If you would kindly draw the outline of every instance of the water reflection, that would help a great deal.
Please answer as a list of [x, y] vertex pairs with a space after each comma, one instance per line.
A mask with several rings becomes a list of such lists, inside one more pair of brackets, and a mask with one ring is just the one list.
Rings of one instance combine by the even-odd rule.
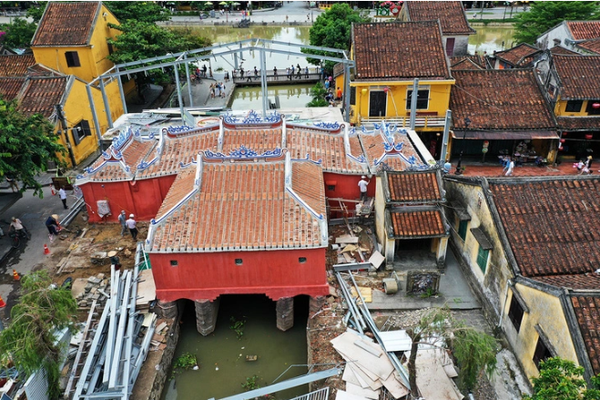
[[511, 48], [514, 44], [514, 29], [512, 25], [478, 26], [477, 25], [472, 27], [477, 30], [477, 34], [469, 36], [469, 41], [468, 50], [470, 54], [493, 54], [494, 51], [499, 51]]
[[[281, 108], [305, 107], [307, 103], [311, 101], [310, 90], [314, 85], [312, 84], [294, 84], [292, 85], [268, 86], [268, 97], [271, 102], [275, 102], [275, 97], [278, 96], [280, 101]], [[252, 87], [241, 87], [236, 88], [231, 106], [232, 110], [244, 110], [262, 108], [261, 90], [260, 87], [254, 86]]]

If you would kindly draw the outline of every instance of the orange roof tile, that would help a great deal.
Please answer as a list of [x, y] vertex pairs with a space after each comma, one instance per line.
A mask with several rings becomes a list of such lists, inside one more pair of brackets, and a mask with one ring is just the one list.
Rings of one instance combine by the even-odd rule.
[[389, 213], [391, 219], [393, 231], [393, 238], [398, 239], [405, 239], [426, 238], [440, 236], [446, 236], [446, 230], [441, 209], [437, 208], [432, 208], [427, 210], [413, 211], [404, 211], [387, 210], [386, 213]]
[[597, 39], [591, 39], [577, 44], [578, 47], [587, 51], [600, 55], [600, 39], [596, 38]]
[[101, 6], [101, 2], [48, 2], [46, 9], [36, 31], [32, 41], [32, 47], [43, 46], [81, 46], [89, 44], [96, 18]]
[[[292, 188], [298, 199], [285, 188], [285, 161], [275, 162], [232, 162], [222, 163], [202, 162], [199, 190], [189, 197], [184, 197], [193, 190], [192, 177], [196, 172], [194, 167], [187, 168], [178, 175], [158, 213], [164, 219], [151, 227], [152, 232], [150, 248], [152, 252], [169, 251], [208, 251], [253, 250], [280, 248], [323, 247], [323, 237], [327, 237], [314, 214], [300, 202], [316, 208], [315, 212], [324, 211], [324, 189], [322, 173], [318, 167], [310, 165], [297, 165], [292, 167]], [[167, 214], [170, 208], [178, 203], [177, 207]]]
[[451, 79], [438, 22], [428, 21], [430, 22], [400, 22], [353, 24], [353, 32], [354, 56], [356, 63], [356, 80], [382, 79], [389, 80], [421, 78], [432, 79]]
[[424, 162], [416, 151], [407, 135], [401, 130], [392, 134], [394, 148], [388, 147], [386, 150], [386, 145], [390, 146], [389, 139], [380, 131], [370, 133], [360, 134], [359, 137], [365, 152], [367, 161], [372, 168], [381, 168], [384, 163], [389, 169], [397, 171], [402, 171], [411, 166], [425, 166]]
[[508, 63], [514, 67], [525, 67], [533, 60], [532, 56], [537, 53], [542, 51], [541, 50], [533, 46], [526, 43], [522, 43], [510, 49], [502, 51], [498, 51], [494, 53], [494, 56]]
[[466, 56], [456, 56], [450, 57], [450, 62], [452, 70], [467, 69], [486, 69], [487, 67], [486, 61], [484, 56], [480, 55], [468, 55]]
[[600, 275], [593, 273], [574, 274], [556, 275], [537, 276], [532, 279], [554, 286], [573, 289], [577, 290], [596, 289], [600, 288]]
[[27, 79], [23, 86], [22, 90], [19, 96], [19, 109], [29, 115], [39, 113], [48, 119], [55, 111], [55, 105], [63, 103], [66, 90], [70, 80], [75, 79], [71, 76], [61, 76], [59, 77], [34, 77]]
[[499, 130], [508, 131], [530, 130], [553, 131], [557, 128], [552, 114], [540, 87], [532, 70], [507, 69], [503, 70], [458, 70], [452, 72], [456, 82], [451, 90], [450, 107], [452, 111], [453, 124], [456, 130], [465, 130], [464, 120], [468, 116], [471, 122], [466, 132]]
[[464, 9], [461, 1], [406, 1], [403, 6], [407, 8], [408, 15], [411, 21], [431, 21], [440, 20], [442, 32], [444, 36], [452, 35], [470, 35], [476, 32], [468, 23]]
[[591, 116], [589, 117], [557, 117], [557, 123], [559, 128], [566, 131], [588, 131], [591, 129], [600, 129], [600, 116]]
[[554, 67], [560, 79], [560, 95], [562, 100], [575, 100], [596, 99], [600, 98], [600, 67], [600, 56], [584, 56], [554, 55], [553, 58]]
[[28, 73], [28, 68], [36, 64], [34, 57], [31, 53], [27, 55], [0, 55], [0, 77], [25, 77]]
[[20, 91], [26, 79], [25, 77], [2, 77], [0, 80], [0, 94], [4, 100], [9, 101], [15, 99]]
[[408, 203], [442, 202], [442, 197], [439, 185], [441, 179], [437, 170], [421, 171], [386, 172], [383, 177], [387, 177], [387, 185], [384, 186], [384, 190], [389, 190], [389, 198], [385, 200], [389, 202]]
[[577, 321], [593, 370], [594, 375], [600, 373], [600, 295], [596, 294], [580, 295], [572, 295], [571, 300]]
[[510, 246], [522, 275], [528, 277], [593, 273], [600, 264], [600, 235], [595, 227], [600, 226], [600, 178], [584, 178], [557, 179], [553, 177], [537, 181], [520, 181], [504, 182], [500, 180], [489, 180], [489, 186]]
[[600, 21], [595, 20], [593, 21], [565, 21], [566, 24], [571, 33], [573, 40], [584, 40], [589, 39], [600, 38]]

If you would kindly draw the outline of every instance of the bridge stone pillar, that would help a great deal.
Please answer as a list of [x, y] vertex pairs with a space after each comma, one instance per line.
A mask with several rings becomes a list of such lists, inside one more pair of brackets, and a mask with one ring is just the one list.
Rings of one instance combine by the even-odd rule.
[[323, 306], [325, 302], [325, 296], [319, 296], [317, 297], [310, 297], [309, 302], [309, 318], [313, 316], [322, 309]]
[[198, 332], [204, 336], [211, 334], [215, 330], [218, 313], [219, 306], [220, 302], [220, 298], [218, 298], [213, 301], [202, 299], [194, 301], [195, 307], [196, 319], [196, 323]]
[[294, 321], [294, 301], [293, 296], [289, 298], [282, 298], [276, 301], [276, 325], [279, 330], [286, 331], [293, 327]]

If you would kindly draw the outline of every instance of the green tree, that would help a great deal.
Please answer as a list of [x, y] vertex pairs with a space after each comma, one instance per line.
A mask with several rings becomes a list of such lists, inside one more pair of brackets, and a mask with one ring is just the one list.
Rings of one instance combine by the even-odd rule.
[[49, 398], [56, 399], [60, 395], [59, 382], [60, 374], [59, 367], [61, 350], [55, 343], [55, 332], [66, 327], [73, 328], [76, 321], [77, 304], [72, 295], [70, 290], [51, 287], [51, 280], [47, 271], [42, 270], [23, 277], [20, 302], [11, 309], [11, 323], [4, 331], [0, 332], [0, 352], [3, 361], [12, 360], [18, 369], [28, 375], [43, 367], [47, 373]]
[[46, 8], [48, 2], [46, 1], [42, 1], [38, 2], [35, 2], [32, 7], [28, 8], [27, 11], [27, 17], [33, 18], [33, 22], [37, 24], [41, 19]]
[[131, 20], [135, 20], [139, 22], [144, 22], [153, 23], [159, 21], [164, 21], [169, 20], [171, 14], [167, 9], [162, 7], [155, 2], [137, 1], [108, 1], [103, 3], [115, 16], [121, 23]]
[[310, 92], [312, 99], [308, 104], [307, 102], [307, 107], [326, 107], [330, 104], [324, 99], [327, 92], [324, 86], [321, 82], [317, 82], [315, 86], [311, 88]]
[[[334, 48], [349, 51], [351, 47], [351, 29], [352, 23], [361, 23], [370, 21], [367, 14], [355, 11], [346, 3], [334, 3], [330, 9], [318, 17], [309, 31], [310, 45]], [[307, 49], [302, 49], [303, 53], [309, 54], [326, 55], [340, 58], [340, 54], [336, 53]], [[325, 68], [328, 73], [332, 73], [335, 62], [329, 61], [325, 61]], [[306, 60], [313, 65], [319, 65], [321, 60], [309, 58]]]
[[425, 339], [434, 337], [439, 339], [442, 346], [447, 346], [452, 352], [457, 361], [460, 372], [458, 379], [459, 387], [464, 390], [470, 390], [475, 387], [477, 379], [482, 372], [490, 374], [496, 369], [496, 363], [497, 343], [495, 338], [465, 325], [452, 317], [449, 308], [433, 309], [426, 312], [415, 327], [406, 330], [412, 341], [411, 351], [408, 363], [409, 382], [413, 391], [417, 390], [416, 377], [416, 358], [419, 344], [426, 343]]
[[514, 37], [517, 43], [528, 43], [533, 44], [539, 36], [549, 29], [555, 26], [564, 20], [590, 20], [599, 19], [600, 15], [600, 7], [597, 2], [577, 1], [542, 1], [540, 2], [532, 2], [529, 10], [516, 16], [515, 29]]
[[592, 382], [596, 388], [587, 388], [586, 381], [581, 377], [583, 376], [584, 368], [580, 366], [576, 366], [573, 362], [559, 358], [550, 358], [540, 362], [540, 375], [536, 378], [532, 378], [533, 386], [533, 396], [524, 396], [523, 400], [596, 400], [600, 399], [600, 390], [596, 389], [600, 385], [600, 378], [597, 376], [592, 378]]
[[35, 179], [39, 172], [47, 171], [47, 164], [51, 161], [61, 165], [58, 154], [65, 152], [64, 147], [58, 143], [58, 136], [54, 131], [52, 124], [40, 114], [28, 116], [18, 110], [18, 105], [16, 101], [5, 101], [0, 98], [0, 177], [8, 176], [24, 184], [19, 190], [23, 191], [28, 187], [34, 188], [34, 195], [43, 196], [42, 187]]
[[37, 24], [21, 18], [16, 18], [9, 24], [1, 24], [0, 29], [6, 32], [1, 38], [0, 41], [5, 47], [12, 49], [25, 49], [30, 47], [30, 43], [37, 28]]

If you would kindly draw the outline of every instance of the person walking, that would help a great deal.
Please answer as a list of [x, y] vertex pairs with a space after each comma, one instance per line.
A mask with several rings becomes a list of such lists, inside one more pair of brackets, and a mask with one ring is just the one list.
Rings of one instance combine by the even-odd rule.
[[336, 99], [337, 101], [341, 101], [342, 99], [342, 91], [340, 87], [338, 87], [337, 90], [336, 95]]
[[286, 72], [287, 78], [289, 81], [290, 77], [290, 68], [288, 67], [286, 67]]
[[18, 192], [19, 190], [18, 184], [17, 183], [15, 179], [10, 176], [6, 175], [8, 176], [5, 176], [6, 181], [8, 182], [10, 187], [12, 190], [12, 192]]
[[67, 194], [65, 190], [63, 185], [59, 190], [59, 196], [63, 204], [64, 208], [64, 209], [68, 209], [68, 207], [66, 203], [67, 201]]
[[274, 66], [273, 71], [274, 76], [274, 80], [278, 80], [277, 72], [277, 68], [278, 67]]
[[9, 227], [9, 233], [13, 230], [14, 230], [16, 234], [20, 237], [24, 234], [27, 239], [31, 238], [30, 237], [27, 231], [27, 230], [19, 219], [15, 217], [12, 217], [12, 221]]
[[505, 176], [512, 176], [515, 165], [514, 160], [511, 159], [508, 164], [508, 166], [507, 170], [505, 174]]
[[125, 211], [123, 210], [121, 210], [121, 212], [118, 217], [118, 221], [120, 222], [121, 226], [121, 237], [123, 237], [127, 229], [126, 220], [127, 220]]
[[360, 187], [360, 200], [364, 202], [367, 198], [367, 192], [369, 181], [367, 181], [366, 176], [363, 175], [358, 183], [359, 189]]
[[58, 215], [54, 214], [50, 216], [49, 216], [45, 223], [46, 226], [49, 232], [49, 239], [51, 243], [52, 243], [55, 237], [55, 235], [57, 235], [60, 230], [59, 228]]
[[255, 80], [257, 80], [258, 79], [259, 71], [258, 72], [256, 65], [254, 68], [254, 72]]
[[309, 68], [307, 65], [305, 68], [305, 77], [308, 78], [309, 78]]
[[134, 214], [130, 214], [129, 217], [130, 218], [126, 221], [126, 225], [130, 232], [135, 242], [137, 239], [138, 231], [136, 227], [136, 222], [134, 218]]
[[300, 67], [298, 67], [297, 72], [297, 79], [301, 79], [302, 75], [302, 72]]

